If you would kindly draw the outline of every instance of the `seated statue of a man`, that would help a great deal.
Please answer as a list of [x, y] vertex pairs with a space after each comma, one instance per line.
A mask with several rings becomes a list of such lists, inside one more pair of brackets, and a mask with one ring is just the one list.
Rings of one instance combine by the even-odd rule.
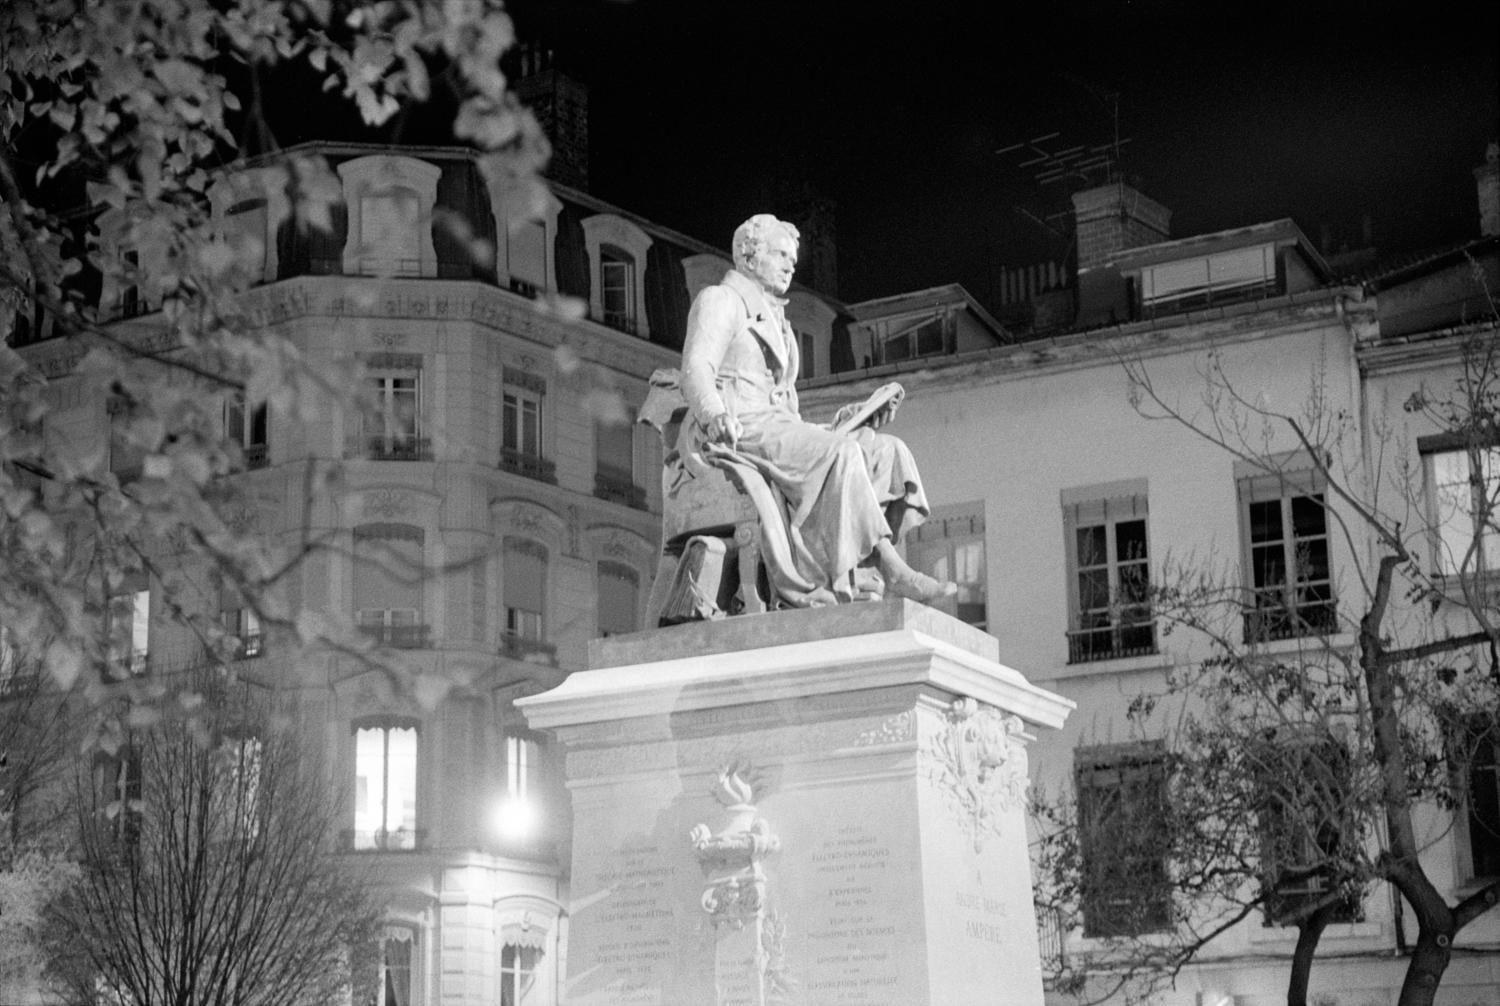
[[924, 521], [930, 509], [911, 452], [899, 439], [876, 431], [894, 416], [898, 395], [850, 433], [802, 420], [794, 383], [799, 371], [799, 345], [783, 311], [798, 256], [799, 233], [792, 225], [762, 213], [742, 223], [733, 236], [734, 269], [696, 296], [688, 317], [680, 384], [691, 418], [682, 431], [685, 448], [758, 471], [775, 492], [778, 514], [772, 533], [785, 534], [788, 546], [779, 562], [767, 551], [770, 583], [783, 603], [801, 607], [828, 604], [889, 593], [928, 603], [956, 594], [956, 586], [910, 569], [894, 546], [903, 530]]

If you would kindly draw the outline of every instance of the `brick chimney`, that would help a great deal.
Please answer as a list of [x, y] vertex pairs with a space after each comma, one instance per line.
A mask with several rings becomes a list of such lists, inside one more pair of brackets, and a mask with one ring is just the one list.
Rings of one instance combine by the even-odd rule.
[[1122, 181], [1107, 184], [1073, 194], [1078, 266], [1078, 313], [1076, 323], [1080, 328], [1124, 322], [1129, 319], [1131, 309], [1126, 284], [1113, 263], [1114, 256], [1124, 250], [1156, 243], [1168, 239], [1171, 211]]
[[1158, 242], [1168, 239], [1171, 211], [1123, 182], [1116, 182], [1075, 193], [1071, 198], [1074, 203], [1079, 273], [1110, 262], [1115, 252]]
[[1473, 170], [1477, 188], [1481, 235], [1486, 236], [1500, 235], [1500, 143], [1492, 141], [1487, 147], [1485, 163]]
[[561, 184], [587, 191], [589, 183], [589, 128], [587, 87], [558, 69], [553, 51], [535, 46], [525, 46], [520, 53], [520, 67], [514, 86], [517, 96], [531, 109], [552, 147], [552, 155], [545, 172], [547, 177]]

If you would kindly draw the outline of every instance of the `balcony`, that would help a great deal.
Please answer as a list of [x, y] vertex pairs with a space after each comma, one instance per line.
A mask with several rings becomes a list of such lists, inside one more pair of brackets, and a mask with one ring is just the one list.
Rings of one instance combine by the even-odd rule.
[[423, 624], [389, 625], [373, 623], [365, 623], [358, 626], [360, 633], [376, 641], [377, 645], [392, 649], [424, 649], [430, 647], [430, 626]]
[[556, 645], [544, 640], [529, 638], [515, 632], [502, 632], [499, 649], [500, 655], [515, 660], [556, 666]]
[[369, 851], [406, 852], [421, 850], [427, 847], [427, 834], [425, 829], [398, 828], [393, 830], [379, 829], [373, 831], [349, 829], [341, 832], [341, 844], [345, 850], [358, 852]]
[[646, 496], [644, 488], [635, 485], [632, 472], [601, 465], [596, 472], [594, 494], [596, 498], [642, 510], [646, 509]]
[[509, 448], [501, 448], [499, 466], [502, 470], [523, 476], [531, 479], [549, 484], [556, 484], [556, 467], [554, 462], [536, 455]]
[[1300, 605], [1287, 605], [1263, 602], [1258, 607], [1246, 609], [1243, 613], [1244, 639], [1246, 643], [1260, 643], [1299, 638], [1330, 635], [1336, 632], [1338, 627], [1336, 603], [1330, 600]]
[[410, 436], [393, 436], [389, 437], [365, 437], [358, 440], [345, 452], [348, 457], [382, 461], [431, 461], [433, 457], [430, 438]]
[[1152, 655], [1157, 652], [1153, 620], [1129, 620], [1085, 629], [1071, 630], [1066, 633], [1068, 645], [1068, 664], [1074, 664]]

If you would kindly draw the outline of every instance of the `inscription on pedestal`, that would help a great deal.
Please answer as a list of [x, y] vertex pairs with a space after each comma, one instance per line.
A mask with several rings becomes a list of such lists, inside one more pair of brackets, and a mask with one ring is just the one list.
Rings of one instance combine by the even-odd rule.
[[867, 825], [856, 823], [839, 825], [820, 841], [810, 861], [818, 895], [812, 902], [818, 908], [808, 923], [809, 956], [805, 988], [808, 1002], [872, 1006], [889, 1003], [899, 983], [898, 928], [891, 914], [901, 910], [890, 844]]
[[659, 1006], [662, 1002], [662, 987], [673, 962], [674, 944], [671, 925], [674, 917], [669, 886], [675, 867], [663, 861], [660, 847], [651, 841], [624, 844], [603, 860], [603, 867], [593, 875], [598, 888], [611, 891], [605, 898], [583, 911], [588, 920], [580, 933], [591, 964], [603, 972], [598, 976], [608, 984], [609, 994], [600, 1001], [616, 1006]]

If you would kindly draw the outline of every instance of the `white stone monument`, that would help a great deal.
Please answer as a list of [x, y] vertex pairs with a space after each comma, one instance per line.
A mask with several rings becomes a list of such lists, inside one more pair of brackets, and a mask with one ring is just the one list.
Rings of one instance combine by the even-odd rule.
[[565, 1003], [571, 1006], [979, 1006], [1043, 1003], [1024, 818], [1027, 729], [1060, 727], [1072, 703], [1029, 684], [1020, 673], [997, 662], [997, 640], [925, 605], [890, 600], [699, 622], [594, 642], [590, 670], [573, 674], [560, 688], [518, 702], [532, 727], [552, 732], [564, 747], [574, 815]]

